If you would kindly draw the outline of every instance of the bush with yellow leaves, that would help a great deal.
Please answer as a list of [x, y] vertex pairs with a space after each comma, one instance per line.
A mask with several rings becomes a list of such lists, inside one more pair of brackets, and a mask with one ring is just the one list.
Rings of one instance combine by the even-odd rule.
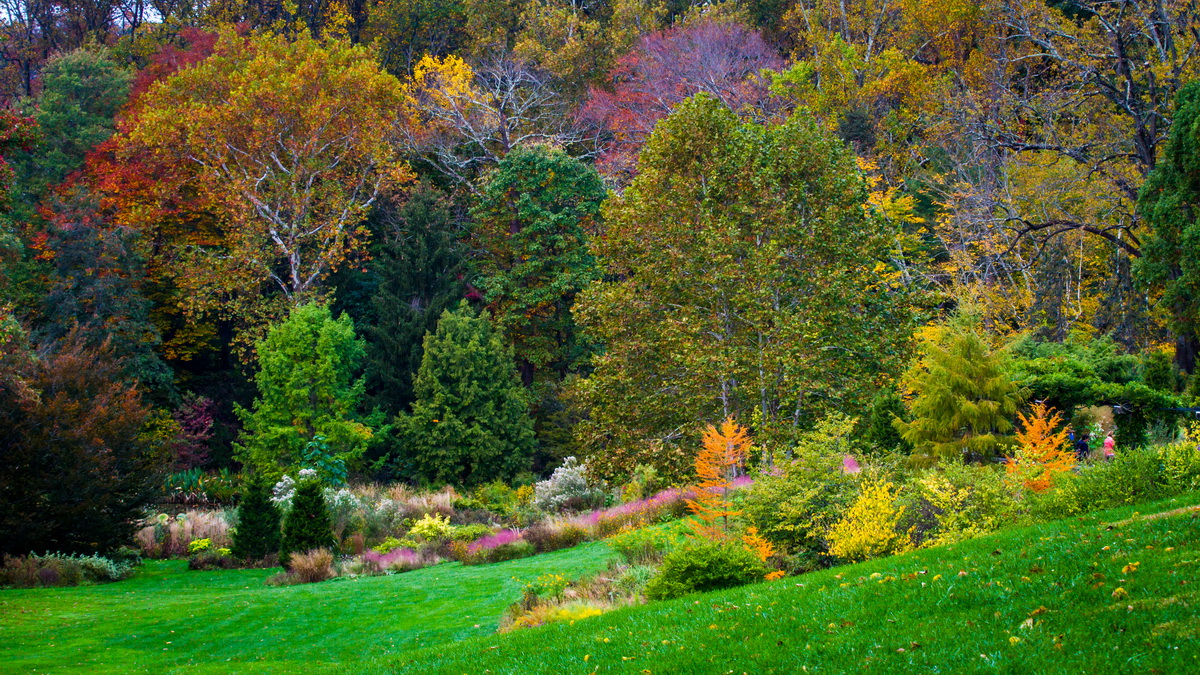
[[827, 534], [830, 553], [847, 561], [856, 562], [903, 552], [912, 549], [910, 532], [900, 530], [899, 525], [905, 509], [897, 505], [898, 491], [892, 483], [884, 481], [864, 485], [859, 495], [844, 516], [830, 528]]

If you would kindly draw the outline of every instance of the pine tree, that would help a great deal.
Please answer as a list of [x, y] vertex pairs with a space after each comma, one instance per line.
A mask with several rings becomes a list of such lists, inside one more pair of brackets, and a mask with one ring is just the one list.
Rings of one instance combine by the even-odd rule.
[[901, 436], [913, 445], [916, 451], [944, 458], [974, 459], [994, 456], [1010, 447], [1014, 442], [1011, 434], [1019, 397], [1018, 390], [1005, 368], [1005, 352], [989, 348], [973, 328], [960, 322], [942, 328], [923, 342], [921, 359], [905, 376], [906, 385], [917, 394], [911, 406], [912, 422], [895, 421], [895, 425]]
[[303, 480], [296, 487], [291, 506], [284, 520], [282, 538], [280, 545], [280, 564], [287, 569], [291, 554], [301, 553], [320, 548], [334, 549], [335, 542], [330, 518], [321, 483], [316, 480]]
[[280, 530], [281, 516], [278, 508], [270, 499], [270, 490], [268, 482], [262, 477], [256, 474], [249, 479], [238, 510], [238, 524], [233, 536], [231, 551], [234, 556], [244, 560], [259, 560], [279, 551], [281, 534]]
[[416, 399], [411, 414], [396, 421], [403, 439], [402, 449], [395, 458], [398, 473], [427, 482], [471, 486], [499, 479], [510, 479], [517, 473], [527, 469], [535, 445], [527, 395], [517, 376], [510, 349], [505, 347], [486, 319], [479, 316], [463, 301], [455, 311], [444, 311], [435, 333], [426, 336], [422, 363], [415, 382]]

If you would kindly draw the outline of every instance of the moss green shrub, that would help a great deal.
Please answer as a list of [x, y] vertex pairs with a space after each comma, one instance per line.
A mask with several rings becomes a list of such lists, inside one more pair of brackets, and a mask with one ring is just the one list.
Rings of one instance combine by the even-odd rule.
[[769, 571], [764, 562], [739, 542], [699, 541], [688, 546], [676, 549], [664, 557], [658, 573], [646, 586], [645, 592], [648, 599], [657, 600], [681, 597], [687, 594], [728, 588], [761, 581]]

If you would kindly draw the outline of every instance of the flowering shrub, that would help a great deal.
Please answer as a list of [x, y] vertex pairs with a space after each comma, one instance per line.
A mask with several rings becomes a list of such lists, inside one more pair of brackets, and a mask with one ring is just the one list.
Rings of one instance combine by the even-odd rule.
[[538, 482], [534, 487], [535, 497], [534, 503], [540, 508], [551, 511], [568, 509], [573, 510], [582, 510], [588, 508], [597, 508], [602, 505], [605, 497], [603, 484], [593, 485], [588, 482], [586, 474], [586, 465], [578, 462], [575, 457], [567, 457], [562, 466], [556, 469], [548, 480]]
[[854, 562], [902, 552], [912, 547], [909, 533], [897, 530], [905, 509], [897, 504], [896, 488], [890, 481], [866, 485], [844, 516], [830, 528], [828, 535], [830, 553], [840, 558]]

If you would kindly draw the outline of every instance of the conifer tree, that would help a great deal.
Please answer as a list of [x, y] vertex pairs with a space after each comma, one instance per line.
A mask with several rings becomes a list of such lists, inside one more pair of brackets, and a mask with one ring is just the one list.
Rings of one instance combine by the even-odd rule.
[[291, 507], [284, 520], [282, 539], [280, 545], [280, 564], [287, 569], [291, 554], [303, 553], [314, 549], [323, 548], [332, 549], [335, 544], [331, 521], [321, 483], [316, 479], [303, 480], [296, 486]]
[[906, 415], [902, 399], [896, 392], [888, 390], [880, 394], [873, 402], [867, 424], [866, 433], [866, 440], [881, 450], [899, 450], [903, 452], [910, 452], [913, 448], [900, 434], [893, 424], [896, 419], [904, 419]]
[[268, 483], [264, 478], [256, 474], [250, 478], [238, 509], [238, 525], [233, 535], [231, 552], [237, 558], [245, 560], [259, 560], [280, 550], [280, 534], [281, 516], [277, 507], [270, 499], [270, 491]]
[[357, 419], [364, 383], [357, 376], [363, 352], [362, 344], [356, 337], [352, 321], [344, 315], [335, 321], [327, 305], [311, 303], [295, 308], [287, 320], [272, 328], [265, 340], [258, 343], [257, 348], [260, 369], [255, 378], [259, 394], [252, 411], [234, 408], [244, 424], [242, 442], [237, 449], [242, 462], [272, 477], [298, 465], [309, 442], [321, 435], [335, 456], [348, 464], [360, 457], [372, 435], [371, 428]]
[[397, 420], [405, 444], [396, 458], [397, 473], [431, 483], [449, 483], [468, 486], [500, 479], [510, 479], [517, 473], [527, 469], [535, 445], [527, 395], [517, 376], [510, 349], [504, 345], [485, 317], [478, 317], [464, 300], [456, 310], [443, 312], [435, 333], [425, 336], [423, 360], [414, 385], [417, 399], [410, 415]]
[[413, 378], [421, 363], [423, 337], [434, 330], [443, 311], [451, 308], [462, 298], [464, 286], [462, 269], [464, 257], [456, 215], [451, 202], [429, 183], [422, 182], [404, 203], [384, 210], [379, 244], [375, 248], [372, 270], [376, 285], [369, 300], [370, 319], [364, 331], [368, 339], [365, 366], [366, 389], [372, 403], [388, 413], [396, 413], [407, 409], [413, 400]]
[[896, 421], [895, 425], [901, 436], [919, 452], [943, 458], [960, 458], [966, 460], [991, 457], [1013, 446], [1013, 421], [1019, 400], [1019, 391], [1006, 370], [1006, 358], [1003, 350], [991, 349], [971, 327], [958, 322], [941, 328], [923, 342], [920, 361], [905, 375], [906, 385], [917, 394], [911, 406], [912, 422]]

